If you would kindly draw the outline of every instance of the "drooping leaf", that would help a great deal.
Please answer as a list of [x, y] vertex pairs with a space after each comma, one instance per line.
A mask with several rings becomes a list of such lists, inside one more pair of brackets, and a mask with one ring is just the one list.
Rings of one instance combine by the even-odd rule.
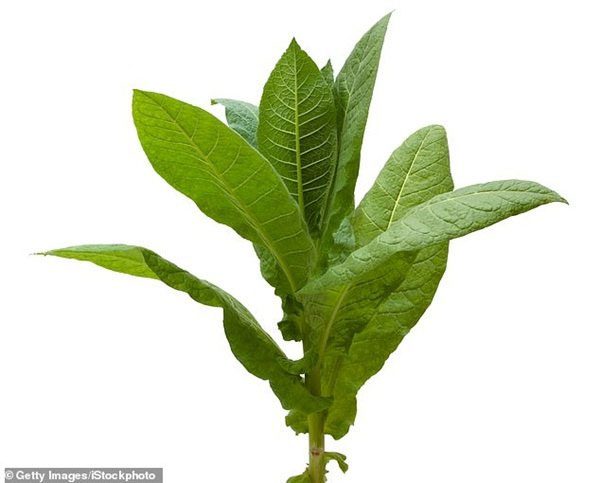
[[268, 249], [285, 275], [285, 279], [289, 291], [294, 292], [306, 282], [308, 274], [306, 268], [311, 266], [314, 250], [308, 231], [296, 204], [278, 175], [268, 161], [239, 136], [213, 116], [201, 109], [160, 94], [139, 91], [135, 91], [133, 101], [133, 115], [141, 143], [155, 170], [173, 187], [192, 199], [204, 213], [219, 222], [229, 225], [245, 238]]
[[379, 21], [362, 37], [353, 50], [336, 78], [334, 91], [337, 110], [338, 140], [338, 160], [331, 181], [325, 205], [322, 242], [322, 258], [327, 252], [333, 237], [343, 219], [349, 215], [354, 208], [354, 190], [359, 170], [361, 148], [384, 39], [390, 15], [389, 13]]
[[314, 61], [293, 40], [271, 74], [264, 88], [259, 110], [258, 145], [260, 150], [278, 171], [303, 213], [312, 233], [319, 232], [326, 192], [337, 151], [335, 109], [332, 91]]
[[511, 216], [525, 212], [542, 205], [554, 202], [566, 202], [562, 197], [550, 189], [531, 181], [511, 180], [504, 180], [469, 186], [452, 192], [439, 195], [411, 209], [401, 218], [391, 224], [390, 228], [363, 247], [355, 251], [342, 263], [329, 269], [324, 275], [303, 288], [301, 292], [306, 295], [324, 288], [342, 286], [384, 265], [398, 252], [414, 251], [463, 236], [496, 223]]
[[349, 467], [346, 461], [347, 457], [343, 454], [336, 452], [324, 452], [323, 456], [325, 460], [326, 464], [331, 461], [335, 461], [338, 465], [340, 469], [343, 473], [347, 472]]
[[301, 378], [286, 371], [283, 363], [287, 358], [283, 352], [242, 304], [225, 291], [208, 282], [199, 279], [149, 250], [144, 248], [126, 245], [86, 245], [49, 251], [45, 255], [88, 261], [113, 271], [141, 277], [156, 279], [175, 289], [186, 293], [194, 300], [202, 304], [223, 309], [225, 333], [233, 353], [248, 371], [260, 379], [267, 380], [285, 408], [311, 412], [324, 409], [329, 404], [325, 399], [316, 397], [310, 394], [304, 385]]
[[220, 104], [224, 106], [226, 118], [229, 127], [239, 134], [251, 145], [256, 148], [257, 144], [256, 133], [258, 125], [258, 107], [252, 104], [242, 101], [224, 98], [218, 98], [211, 101], [212, 104]]

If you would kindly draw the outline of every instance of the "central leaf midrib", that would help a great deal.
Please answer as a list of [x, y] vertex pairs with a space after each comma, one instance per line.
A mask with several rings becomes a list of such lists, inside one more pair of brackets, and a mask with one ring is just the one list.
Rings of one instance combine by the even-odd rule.
[[386, 230], [389, 229], [394, 220], [395, 214], [398, 208], [403, 195], [404, 189], [410, 176], [412, 170], [421, 151], [428, 136], [431, 131], [428, 131], [423, 138], [412, 160], [401, 187], [395, 201], [394, 206], [387, 224]]
[[303, 216], [305, 216], [302, 171], [301, 161], [300, 138], [299, 111], [298, 90], [298, 65], [296, 53], [297, 52], [293, 51], [293, 57], [294, 67], [293, 71], [294, 81], [294, 118], [295, 140], [295, 149], [296, 169], [297, 185], [298, 205]]

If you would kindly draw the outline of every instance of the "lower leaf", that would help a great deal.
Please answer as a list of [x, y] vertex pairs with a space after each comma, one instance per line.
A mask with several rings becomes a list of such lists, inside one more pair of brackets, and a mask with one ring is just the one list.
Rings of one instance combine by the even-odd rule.
[[333, 452], [326, 452], [323, 454], [326, 464], [331, 461], [335, 461], [338, 465], [340, 469], [343, 473], [347, 472], [349, 468], [348, 464], [346, 462], [347, 457], [341, 453]]
[[149, 250], [141, 247], [125, 245], [85, 245], [49, 251], [43, 254], [92, 262], [109, 270], [141, 277], [157, 279], [174, 289], [185, 292], [195, 301], [205, 305], [222, 308], [224, 317], [223, 322], [226, 335], [233, 353], [246, 369], [255, 376], [268, 381], [285, 409], [296, 409], [305, 412], [313, 412], [322, 410], [328, 406], [328, 400], [310, 394], [304, 385], [301, 377], [286, 371], [281, 361], [288, 359], [281, 349], [262, 328], [252, 315], [239, 301], [223, 290], [208, 282], [199, 279]]
[[376, 374], [383, 366], [390, 354], [394, 352], [404, 337], [417, 322], [430, 304], [445, 270], [448, 251], [448, 243], [427, 248], [420, 251], [402, 283], [385, 301], [381, 303], [363, 331], [355, 336], [346, 357], [341, 361], [335, 380], [332, 405], [328, 410], [325, 431], [338, 440], [346, 434], [355, 420], [357, 409], [356, 397], [359, 390], [369, 378]]

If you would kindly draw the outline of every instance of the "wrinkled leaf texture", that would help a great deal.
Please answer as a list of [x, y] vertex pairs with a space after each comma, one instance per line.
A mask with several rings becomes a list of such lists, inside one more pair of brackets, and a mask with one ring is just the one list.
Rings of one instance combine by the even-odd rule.
[[296, 201], [307, 222], [311, 232], [318, 235], [332, 170], [335, 164], [337, 145], [336, 116], [332, 90], [314, 62], [299, 46], [293, 39], [291, 44], [278, 62], [265, 85], [260, 104], [257, 136], [259, 149], [274, 166]]

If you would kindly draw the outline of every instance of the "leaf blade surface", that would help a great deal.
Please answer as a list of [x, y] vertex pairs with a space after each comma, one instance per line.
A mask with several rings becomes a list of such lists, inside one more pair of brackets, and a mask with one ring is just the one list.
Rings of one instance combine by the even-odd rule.
[[332, 168], [335, 162], [337, 146], [337, 137], [333, 93], [314, 61], [293, 40], [289, 47], [278, 62], [265, 85], [259, 108], [258, 143], [259, 149], [274, 166], [298, 204], [312, 232], [317, 233], [320, 228], [324, 200]]
[[141, 143], [153, 167], [169, 184], [193, 200], [204, 213], [215, 220], [231, 227], [243, 237], [268, 249], [275, 258], [285, 275], [290, 291], [295, 291], [307, 281], [307, 267], [311, 267], [314, 250], [308, 231], [296, 204], [270, 163], [238, 135], [206, 111], [161, 94], [135, 91], [133, 102], [134, 119]]
[[391, 13], [378, 21], [359, 41], [344, 64], [335, 81], [334, 89], [337, 112], [338, 138], [338, 159], [332, 176], [325, 207], [322, 242], [322, 251], [326, 252], [333, 241], [333, 237], [342, 222], [354, 209], [354, 191], [359, 169], [361, 148], [384, 40]]

